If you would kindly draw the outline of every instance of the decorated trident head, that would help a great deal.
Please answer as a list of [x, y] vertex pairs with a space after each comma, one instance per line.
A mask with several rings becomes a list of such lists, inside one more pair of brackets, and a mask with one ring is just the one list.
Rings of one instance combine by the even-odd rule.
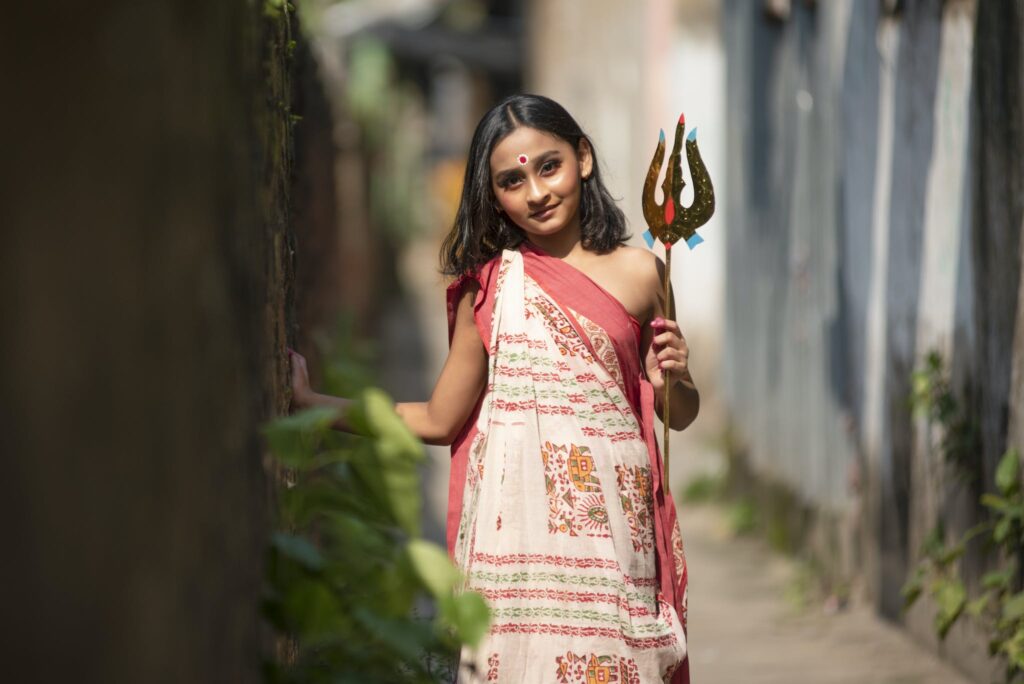
[[[696, 129], [692, 130], [686, 140], [686, 153], [690, 174], [695, 187], [691, 207], [682, 207], [681, 194], [686, 182], [682, 179], [681, 150], [685, 119], [681, 114], [676, 127], [674, 144], [662, 186], [664, 201], [660, 206], [655, 200], [655, 188], [663, 164], [665, 149], [665, 131], [660, 132], [659, 141], [645, 180], [642, 196], [642, 208], [649, 230], [643, 236], [649, 247], [653, 247], [655, 239], [661, 241], [666, 248], [663, 276], [663, 297], [665, 317], [672, 319], [671, 277], [672, 245], [682, 238], [691, 250], [704, 240], [695, 232], [712, 217], [715, 207], [714, 192], [709, 174], [702, 161], [696, 141]], [[667, 379], [669, 371], [663, 371], [664, 391], [662, 417], [664, 431], [662, 479], [666, 490], [671, 486], [669, 481], [671, 383]]]
[[710, 220], [715, 208], [715, 198], [711, 179], [703, 162], [696, 141], [696, 129], [692, 129], [686, 140], [686, 154], [690, 173], [694, 186], [693, 202], [690, 207], [683, 207], [680, 200], [685, 183], [682, 176], [681, 161], [681, 149], [685, 118], [681, 115], [677, 124], [673, 147], [662, 185], [664, 201], [660, 206], [655, 199], [655, 187], [661, 171], [665, 150], [665, 131], [660, 132], [659, 142], [645, 180], [642, 197], [642, 209], [649, 231], [643, 235], [649, 246], [653, 246], [654, 238], [660, 241], [668, 248], [682, 237], [691, 249], [704, 240], [695, 231]]

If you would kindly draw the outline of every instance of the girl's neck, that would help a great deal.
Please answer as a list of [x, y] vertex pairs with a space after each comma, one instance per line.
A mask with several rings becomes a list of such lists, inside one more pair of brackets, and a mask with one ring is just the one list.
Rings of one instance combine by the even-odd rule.
[[540, 235], [526, 234], [526, 240], [542, 251], [553, 257], [560, 259], [570, 259], [584, 250], [581, 241], [581, 231], [578, 222], [573, 225], [567, 226], [562, 230], [550, 235]]

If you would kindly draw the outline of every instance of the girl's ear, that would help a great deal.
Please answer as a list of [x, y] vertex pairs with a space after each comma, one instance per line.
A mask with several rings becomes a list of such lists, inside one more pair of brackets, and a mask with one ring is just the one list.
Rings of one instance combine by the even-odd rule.
[[580, 174], [581, 178], [588, 179], [593, 171], [593, 160], [592, 149], [589, 142], [586, 137], [581, 137], [578, 145], [577, 152]]

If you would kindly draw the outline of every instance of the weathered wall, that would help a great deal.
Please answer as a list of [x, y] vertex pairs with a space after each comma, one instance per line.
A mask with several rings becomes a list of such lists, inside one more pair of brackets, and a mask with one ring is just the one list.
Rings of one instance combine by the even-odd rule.
[[[1021, 368], [1020, 278], [1024, 161], [1021, 37], [1024, 7], [1021, 1], [915, 0], [893, 13], [877, 2], [791, 3], [787, 19], [770, 18], [759, 3], [730, 0], [723, 3], [724, 38], [727, 51], [730, 144], [728, 150], [726, 337], [724, 372], [739, 454], [758, 489], [765, 481], [794, 496], [798, 506], [831, 532], [849, 552], [830, 570], [858, 581], [883, 615], [906, 624], [920, 639], [936, 646], [926, 603], [902, 617], [900, 590], [924, 537], [940, 519], [956, 534], [978, 519], [977, 497], [1007, 446], [1009, 426], [1021, 424], [1024, 408], [1011, 380], [1012, 368]], [[949, 365], [955, 389], [980, 426], [980, 441], [967, 463], [954, 467], [945, 462], [927, 423], [910, 411], [911, 374], [930, 350], [939, 350]], [[964, 668], [983, 680], [988, 668], [978, 636], [959, 626], [941, 648]], [[964, 567], [975, 581], [986, 561], [973, 555]]]
[[8, 78], [3, 113], [5, 176], [0, 193], [2, 321], [0, 401], [5, 467], [0, 482], [0, 514], [5, 526], [0, 582], [5, 589], [4, 677], [13, 681], [142, 682], [257, 681], [262, 647], [258, 616], [268, 492], [257, 426], [286, 407], [284, 354], [291, 275], [287, 204], [291, 169], [288, 45], [292, 29], [286, 18], [265, 19], [263, 2], [172, 2], [100, 0], [89, 3], [23, 3], [5, 19], [0, 49]]

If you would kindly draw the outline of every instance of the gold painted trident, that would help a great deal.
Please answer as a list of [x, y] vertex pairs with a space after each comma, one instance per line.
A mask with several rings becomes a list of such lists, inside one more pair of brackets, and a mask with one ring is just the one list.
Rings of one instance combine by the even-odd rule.
[[[682, 177], [681, 156], [682, 137], [685, 126], [685, 117], [681, 114], [676, 129], [673, 148], [662, 185], [663, 202], [660, 206], [655, 199], [655, 187], [661, 171], [665, 150], [665, 137], [663, 129], [645, 180], [642, 197], [642, 209], [649, 231], [643, 235], [650, 248], [657, 238], [665, 247], [664, 297], [666, 319], [673, 319], [670, 286], [672, 246], [683, 237], [690, 249], [704, 241], [695, 231], [708, 222], [715, 210], [715, 197], [711, 180], [700, 154], [696, 139], [696, 129], [692, 129], [686, 140], [686, 155], [694, 190], [693, 201], [690, 207], [683, 207], [680, 200], [685, 183]], [[663, 474], [664, 489], [669, 490], [670, 420], [670, 380], [668, 370], [663, 372], [664, 386], [663, 411], [664, 434]]]

